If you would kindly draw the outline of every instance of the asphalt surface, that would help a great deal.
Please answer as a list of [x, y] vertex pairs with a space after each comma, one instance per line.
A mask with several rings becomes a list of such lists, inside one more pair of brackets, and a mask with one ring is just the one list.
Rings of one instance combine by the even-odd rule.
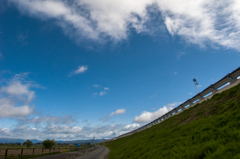
[[46, 156], [35, 158], [36, 159], [68, 159], [75, 158], [79, 156], [85, 155], [87, 153], [91, 151], [97, 151], [93, 149], [95, 148], [90, 148], [86, 149], [77, 151], [70, 152], [58, 154]]
[[110, 151], [109, 149], [103, 146], [98, 146], [100, 147], [96, 150], [82, 156], [75, 158], [76, 159], [107, 159], [108, 157], [108, 155]]

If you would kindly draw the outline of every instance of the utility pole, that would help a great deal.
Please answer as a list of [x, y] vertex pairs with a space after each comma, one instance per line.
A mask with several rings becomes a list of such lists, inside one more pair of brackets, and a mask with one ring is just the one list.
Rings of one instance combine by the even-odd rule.
[[198, 85], [199, 85], [196, 79], [194, 77], [193, 81], [195, 84], [196, 92], [198, 95], [197, 86]]
[[92, 141], [92, 145], [94, 145], [95, 134]]

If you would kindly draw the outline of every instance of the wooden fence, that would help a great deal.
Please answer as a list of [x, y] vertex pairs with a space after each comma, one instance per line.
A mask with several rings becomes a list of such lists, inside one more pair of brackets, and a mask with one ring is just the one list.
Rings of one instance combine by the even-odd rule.
[[23, 149], [14, 148], [0, 149], [0, 159], [15, 158], [22, 158], [23, 156], [32, 155], [39, 155], [52, 153], [57, 152], [64, 152], [66, 151], [77, 150], [81, 148], [73, 147], [55, 147], [50, 149], [42, 148], [21, 148]]

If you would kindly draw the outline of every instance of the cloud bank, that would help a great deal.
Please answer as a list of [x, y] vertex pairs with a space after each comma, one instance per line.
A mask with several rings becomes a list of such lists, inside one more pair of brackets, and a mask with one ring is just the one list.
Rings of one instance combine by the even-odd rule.
[[121, 134], [121, 129], [122, 125], [119, 124], [115, 125], [107, 125], [91, 127], [69, 126], [71, 125], [56, 125], [52, 124], [54, 125], [49, 125], [42, 127], [38, 128], [38, 127], [27, 126], [25, 125], [16, 127], [12, 129], [4, 128], [0, 128], [0, 136], [4, 138], [14, 138], [29, 139], [33, 139], [44, 140], [48, 138], [50, 139], [63, 140], [67, 140], [86, 139], [90, 139], [94, 136], [99, 139], [100, 138], [111, 138], [113, 137], [113, 133], [116, 132], [117, 136], [120, 132]]
[[[111, 40], [115, 42], [126, 40], [133, 29], [138, 33], [146, 33], [153, 36], [152, 32], [162, 33], [167, 31], [172, 36], [178, 36], [189, 43], [196, 44], [202, 47], [204, 47], [209, 44], [211, 45], [234, 49], [240, 51], [240, 45], [238, 45], [240, 40], [240, 2], [237, 0], [231, 0], [227, 1], [221, 0], [197, 0], [193, 1], [183, 0], [140, 0], [136, 1], [122, 0], [77, 0], [73, 1], [69, 0], [8, 0], [13, 4], [24, 14], [43, 19], [51, 20], [63, 29], [64, 33], [77, 41], [81, 39], [87, 39], [97, 41], [101, 43], [107, 40]], [[154, 18], [159, 16], [162, 18]]]

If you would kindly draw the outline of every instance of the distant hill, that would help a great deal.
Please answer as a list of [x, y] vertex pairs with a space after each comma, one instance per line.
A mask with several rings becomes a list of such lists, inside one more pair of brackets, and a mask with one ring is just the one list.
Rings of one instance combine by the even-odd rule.
[[[8, 138], [0, 138], [0, 143], [22, 143], [26, 141], [26, 139], [22, 139]], [[42, 141], [35, 139], [30, 140], [34, 143], [42, 142]]]
[[[80, 140], [66, 141], [56, 141], [59, 143], [71, 143], [69, 144], [74, 143], [81, 143], [90, 142], [91, 144], [92, 140], [93, 139], [88, 139], [90, 140]], [[102, 142], [107, 140], [105, 139], [95, 139], [94, 142], [97, 143]]]
[[[7, 138], [0, 138], [0, 143], [23, 143], [27, 140], [26, 139], [22, 139], [8, 138]], [[57, 143], [71, 143], [69, 144], [77, 143], [81, 143], [90, 142], [91, 144], [92, 140], [93, 139], [88, 139], [90, 140], [79, 140], [67, 141], [57, 140]], [[42, 141], [44, 140], [30, 139], [33, 143], [43, 142]], [[94, 142], [97, 143], [107, 140], [105, 139], [95, 139]]]
[[129, 136], [104, 143], [110, 150], [109, 159], [116, 159], [114, 158], [125, 159], [179, 159], [185, 158], [192, 159], [218, 159], [223, 158], [240, 159], [240, 83], [238, 85], [218, 94], [215, 94], [212, 98], [186, 110], [181, 113], [170, 118], [143, 131]]

